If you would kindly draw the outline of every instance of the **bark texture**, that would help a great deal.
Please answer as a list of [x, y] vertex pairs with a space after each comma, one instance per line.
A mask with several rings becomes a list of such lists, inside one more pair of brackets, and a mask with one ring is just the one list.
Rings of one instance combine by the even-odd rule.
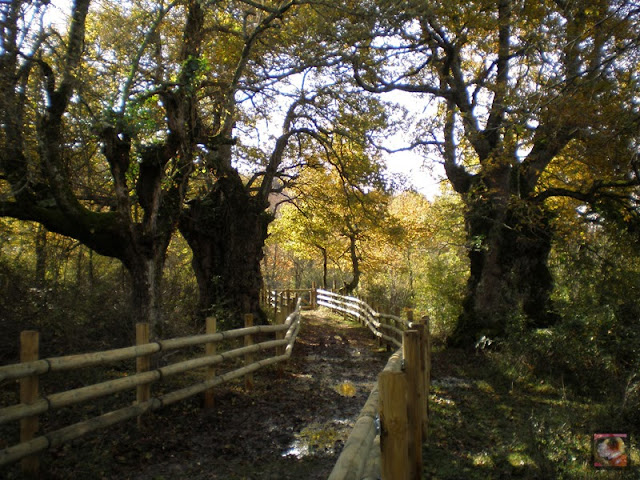
[[267, 227], [273, 217], [265, 210], [265, 205], [247, 191], [238, 174], [230, 170], [227, 175], [220, 177], [206, 197], [192, 201], [180, 220], [180, 230], [193, 252], [192, 265], [199, 285], [199, 314], [203, 318], [210, 314], [224, 312], [230, 320], [232, 326], [239, 326], [243, 321], [242, 313], [252, 313], [256, 319], [265, 319], [259, 304], [260, 293], [263, 283], [260, 265], [263, 255], [263, 248], [267, 235]]
[[553, 287], [553, 279], [548, 267], [548, 259], [551, 248], [552, 234], [549, 215], [542, 207], [527, 205], [526, 209], [517, 206], [497, 207], [488, 202], [484, 201], [470, 205], [466, 216], [468, 236], [471, 242], [469, 252], [470, 270], [463, 310], [451, 339], [451, 344], [468, 346], [484, 335], [491, 338], [504, 335], [510, 325], [518, 322], [518, 317], [523, 315], [526, 325], [533, 327], [544, 327], [552, 325], [557, 320], [550, 297]]

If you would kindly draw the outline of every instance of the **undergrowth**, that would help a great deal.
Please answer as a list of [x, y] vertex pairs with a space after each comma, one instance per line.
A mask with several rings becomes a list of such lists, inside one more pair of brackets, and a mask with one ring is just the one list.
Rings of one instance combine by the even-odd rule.
[[[520, 358], [514, 357], [514, 352], [503, 345], [502, 349], [472, 353], [455, 350], [438, 350], [433, 355], [433, 381], [430, 398], [430, 436], [424, 448], [424, 477], [432, 479], [499, 479], [508, 478], [543, 479], [638, 478], [638, 470], [600, 471], [592, 467], [591, 446], [593, 433], [633, 433], [637, 430], [627, 414], [631, 410], [623, 405], [624, 396], [619, 390], [608, 396], [599, 391], [606, 386], [600, 383], [590, 396], [587, 388], [578, 388], [572, 383], [540, 375], [522, 352]], [[636, 449], [631, 449], [631, 462], [636, 465], [640, 459]]]

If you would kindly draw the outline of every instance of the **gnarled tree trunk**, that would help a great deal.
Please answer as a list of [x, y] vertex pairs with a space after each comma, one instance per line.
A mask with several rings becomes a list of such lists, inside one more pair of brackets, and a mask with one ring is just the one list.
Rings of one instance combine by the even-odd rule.
[[530, 327], [543, 327], [551, 325], [556, 319], [550, 298], [553, 286], [553, 279], [547, 264], [551, 247], [552, 235], [549, 213], [541, 206], [512, 197], [508, 204], [492, 202], [486, 199], [469, 203], [466, 216], [467, 234], [471, 244], [469, 253], [470, 270], [463, 310], [450, 341], [455, 345], [470, 345], [484, 335], [490, 338], [504, 335], [508, 326], [521, 315]]
[[230, 174], [220, 178], [210, 192], [203, 199], [194, 200], [181, 218], [180, 230], [192, 249], [193, 255], [192, 263], [199, 287], [199, 312], [202, 317], [221, 310], [231, 319], [231, 325], [238, 326], [242, 323], [242, 314], [251, 313], [259, 319], [265, 319], [259, 304], [260, 292], [263, 285], [260, 263], [264, 255], [263, 248], [267, 235], [267, 226], [273, 218], [257, 200], [247, 192], [239, 176]]

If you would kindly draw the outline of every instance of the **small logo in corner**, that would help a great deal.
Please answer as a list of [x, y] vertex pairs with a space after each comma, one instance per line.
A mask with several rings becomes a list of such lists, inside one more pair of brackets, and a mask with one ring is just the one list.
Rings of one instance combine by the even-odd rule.
[[593, 465], [596, 468], [628, 468], [630, 463], [629, 459], [630, 441], [629, 434], [623, 433], [597, 433], [593, 435], [592, 447]]

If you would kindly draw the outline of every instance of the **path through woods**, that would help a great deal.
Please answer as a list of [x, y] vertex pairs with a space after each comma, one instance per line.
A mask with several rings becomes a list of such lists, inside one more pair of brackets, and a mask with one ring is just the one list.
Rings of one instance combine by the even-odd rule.
[[135, 425], [123, 424], [80, 439], [44, 455], [42, 462], [43, 479], [55, 480], [85, 478], [109, 480], [206, 480], [213, 479], [236, 480], [311, 480], [327, 478], [357, 417], [389, 355], [377, 347], [375, 339], [366, 328], [333, 315], [320, 316], [317, 312], [304, 314], [301, 331], [290, 361], [286, 365], [281, 376], [274, 367], [255, 372], [255, 390], [245, 392], [242, 382], [223, 385], [215, 390], [215, 408], [202, 411], [199, 398], [163, 409], [146, 420], [142, 431], [138, 431]]

